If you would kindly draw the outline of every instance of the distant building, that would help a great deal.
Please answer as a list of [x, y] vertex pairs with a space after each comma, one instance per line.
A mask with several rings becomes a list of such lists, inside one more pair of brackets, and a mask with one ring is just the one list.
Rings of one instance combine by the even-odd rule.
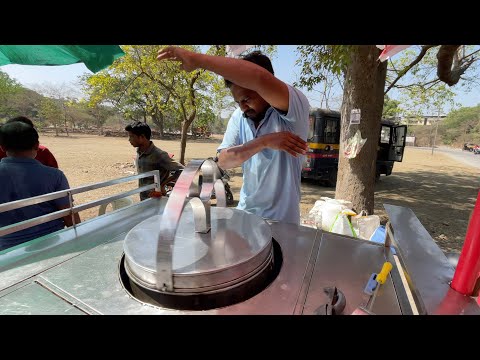
[[415, 146], [415, 142], [416, 138], [415, 136], [406, 136], [405, 139], [405, 145], [408, 146]]
[[433, 115], [428, 115], [426, 116], [419, 116], [401, 117], [401, 122], [402, 124], [411, 125], [433, 125], [438, 121], [443, 121], [446, 117], [446, 115], [435, 116]]

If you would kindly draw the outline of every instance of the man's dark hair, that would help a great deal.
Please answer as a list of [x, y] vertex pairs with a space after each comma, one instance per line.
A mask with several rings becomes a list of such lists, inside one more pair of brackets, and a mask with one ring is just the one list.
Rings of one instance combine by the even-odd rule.
[[34, 127], [33, 121], [28, 118], [24, 116], [19, 116], [10, 119], [5, 122], [8, 123], [9, 123], [18, 121], [24, 123], [33, 127]]
[[[251, 62], [258, 65], [262, 67], [268, 71], [274, 76], [274, 72], [272, 64], [268, 56], [267, 56], [260, 51], [256, 50], [249, 53], [241, 57], [241, 59]], [[224, 79], [225, 85], [228, 87], [232, 86], [232, 82], [226, 79]]]
[[4, 124], [0, 127], [0, 144], [6, 151], [10, 151], [17, 152], [31, 150], [38, 144], [39, 135], [35, 128], [26, 123], [19, 121], [13, 122], [8, 122]]
[[125, 131], [131, 132], [137, 136], [144, 135], [147, 140], [150, 140], [151, 136], [151, 129], [148, 124], [147, 124], [143, 122], [137, 121], [132, 123], [125, 127]]

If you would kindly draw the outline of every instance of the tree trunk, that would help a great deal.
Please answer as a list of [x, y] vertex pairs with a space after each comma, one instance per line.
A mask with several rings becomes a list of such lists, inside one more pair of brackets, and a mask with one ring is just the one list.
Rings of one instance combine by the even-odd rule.
[[[341, 129], [338, 172], [337, 178], [335, 198], [352, 201], [355, 212], [366, 210], [369, 214], [373, 214], [374, 208], [374, 192], [377, 150], [379, 138], [383, 105], [387, 63], [377, 61], [381, 51], [372, 45], [359, 45], [352, 47], [351, 60], [346, 73], [341, 114]], [[355, 134], [359, 128], [362, 138], [367, 140], [361, 150], [355, 158], [349, 159], [344, 156], [344, 150], [350, 138]], [[359, 125], [354, 124], [350, 125], [351, 109], [360, 109], [361, 116]]]
[[67, 124], [67, 120], [65, 118], [65, 122], [64, 125], [67, 136], [69, 136], [68, 128]]
[[159, 112], [156, 113], [151, 115], [152, 121], [157, 127], [159, 131], [160, 135], [160, 138], [164, 139], [164, 117], [163, 113]]
[[196, 110], [194, 110], [189, 116], [182, 121], [181, 145], [181, 154], [180, 161], [184, 166], [185, 164], [184, 160], [185, 161], [184, 157], [185, 155], [186, 145], [188, 134], [188, 130], [196, 116]]
[[65, 102], [63, 106], [64, 108], [64, 125], [65, 131], [67, 135], [67, 137], [69, 136], [67, 124], [67, 113], [65, 104]]
[[189, 121], [185, 119], [186, 120], [182, 121], [181, 141], [181, 145], [180, 164], [181, 162], [184, 166], [185, 164], [185, 154], [187, 138], [188, 129], [190, 125], [188, 122]]
[[58, 129], [56, 123], [54, 123], [55, 132], [57, 137], [59, 136], [58, 131]]

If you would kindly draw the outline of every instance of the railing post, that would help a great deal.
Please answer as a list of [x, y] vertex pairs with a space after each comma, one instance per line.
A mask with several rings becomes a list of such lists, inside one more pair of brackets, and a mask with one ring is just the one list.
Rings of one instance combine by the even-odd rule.
[[72, 222], [74, 228], [76, 227], [76, 223], [73, 210], [73, 197], [71, 191], [68, 191], [68, 195], [70, 208], [70, 214]]

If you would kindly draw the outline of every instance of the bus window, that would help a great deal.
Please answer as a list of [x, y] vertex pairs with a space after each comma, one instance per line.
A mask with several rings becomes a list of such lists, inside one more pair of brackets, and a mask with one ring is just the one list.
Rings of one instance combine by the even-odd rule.
[[324, 142], [328, 144], [334, 144], [339, 143], [339, 134], [337, 134], [338, 125], [339, 123], [339, 119], [326, 118], [325, 121], [324, 138]]
[[382, 143], [384, 143], [389, 144], [390, 140], [390, 136], [391, 128], [386, 126], [382, 126], [381, 130], [380, 141]]

